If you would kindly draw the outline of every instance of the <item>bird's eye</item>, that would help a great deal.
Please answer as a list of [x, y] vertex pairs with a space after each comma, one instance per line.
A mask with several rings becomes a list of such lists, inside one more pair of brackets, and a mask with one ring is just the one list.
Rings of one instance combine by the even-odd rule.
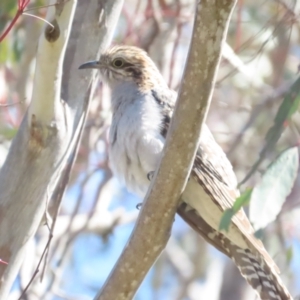
[[120, 58], [118, 58], [114, 60], [112, 64], [113, 64], [113, 66], [117, 68], [121, 68], [124, 64], [124, 60]]

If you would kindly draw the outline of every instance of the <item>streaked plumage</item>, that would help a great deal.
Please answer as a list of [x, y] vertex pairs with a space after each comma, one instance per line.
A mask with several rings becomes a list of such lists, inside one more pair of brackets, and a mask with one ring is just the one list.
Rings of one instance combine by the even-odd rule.
[[[144, 197], [149, 185], [147, 174], [156, 169], [162, 151], [172, 115], [176, 99], [176, 93], [170, 90], [153, 62], [144, 51], [136, 47], [116, 46], [104, 53], [98, 62], [85, 63], [82, 68], [90, 67], [99, 68], [104, 81], [108, 83], [112, 92], [112, 100], [113, 118], [110, 133], [110, 147], [109, 151], [110, 163], [113, 171], [126, 185], [128, 189]], [[220, 219], [224, 210], [231, 207], [239, 193], [236, 188], [237, 182], [231, 165], [223, 151], [215, 141], [207, 126], [203, 126], [201, 139], [190, 178], [178, 209], [178, 214], [207, 241], [233, 260], [245, 278], [263, 300], [287, 300], [292, 298], [278, 276], [278, 268], [259, 240], [254, 237], [252, 226], [242, 209], [234, 216], [228, 232], [218, 232]]]

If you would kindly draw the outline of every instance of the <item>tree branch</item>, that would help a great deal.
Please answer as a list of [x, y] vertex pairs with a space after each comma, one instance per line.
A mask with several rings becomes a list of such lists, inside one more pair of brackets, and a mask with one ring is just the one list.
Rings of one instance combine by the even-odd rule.
[[175, 110], [168, 135], [160, 166], [155, 175], [148, 192], [136, 225], [127, 245], [109, 277], [101, 290], [95, 298], [99, 300], [124, 299], [132, 299], [145, 276], [160, 254], [165, 247], [168, 240], [180, 196], [184, 189], [193, 163], [196, 151], [198, 147], [201, 128], [206, 116], [210, 103], [221, 53], [222, 45], [225, 39], [229, 22], [236, 0], [220, 0], [216, 1], [202, 0], [197, 6], [191, 45], [177, 104]]
[[[0, 263], [0, 298], [5, 299], [20, 267], [28, 242], [36, 232], [46, 208], [46, 200], [50, 198], [59, 178], [61, 171], [74, 147], [84, 125], [93, 85], [95, 81], [77, 71], [78, 66], [84, 61], [108, 45], [111, 39], [123, 4], [123, 0], [115, 0], [79, 1], [64, 65], [64, 73], [62, 67], [66, 46], [73, 18], [76, 1], [53, 0], [49, 2], [56, 5], [48, 7], [47, 20], [53, 24], [54, 29], [47, 24], [44, 29], [39, 44], [35, 78], [32, 101], [28, 111], [12, 144], [5, 163], [0, 172], [0, 258], [9, 263], [7, 266]], [[89, 44], [85, 43], [89, 37]]]
[[0, 173], [0, 257], [4, 258], [8, 263], [7, 267], [0, 266], [0, 299], [6, 299], [12, 283], [19, 269], [27, 242], [35, 232], [45, 210], [45, 200], [56, 178], [51, 176], [56, 173], [61, 166], [62, 155], [71, 137], [67, 135], [67, 129], [65, 119], [65, 109], [60, 101], [60, 85], [62, 70], [62, 63], [69, 35], [69, 31], [75, 10], [76, 0], [49, 7], [46, 19], [53, 24], [53, 28], [47, 24], [39, 42], [32, 100], [28, 112], [25, 116], [18, 132], [12, 143], [9, 153]]

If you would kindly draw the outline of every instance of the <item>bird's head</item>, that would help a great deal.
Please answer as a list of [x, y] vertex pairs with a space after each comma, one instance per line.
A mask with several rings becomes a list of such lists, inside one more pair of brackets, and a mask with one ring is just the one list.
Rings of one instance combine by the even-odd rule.
[[161, 84], [163, 81], [162, 77], [154, 63], [150, 58], [145, 51], [139, 48], [131, 46], [115, 46], [103, 53], [98, 61], [92, 61], [82, 64], [78, 69], [86, 69], [90, 68], [99, 69], [103, 81], [109, 84], [112, 88], [119, 84], [133, 83], [142, 89], [150, 89], [157, 83]]

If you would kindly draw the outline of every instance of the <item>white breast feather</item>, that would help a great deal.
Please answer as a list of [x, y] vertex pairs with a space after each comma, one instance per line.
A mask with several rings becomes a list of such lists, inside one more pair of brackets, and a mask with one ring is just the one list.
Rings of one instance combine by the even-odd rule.
[[128, 189], [144, 198], [150, 182], [147, 177], [148, 173], [156, 170], [164, 144], [164, 138], [160, 135], [161, 116], [158, 106], [151, 95], [145, 95], [134, 101], [126, 95], [123, 99], [119, 99], [119, 105], [114, 116], [110, 131], [110, 147], [109, 151], [110, 163], [112, 170], [116, 176], [125, 183]]

